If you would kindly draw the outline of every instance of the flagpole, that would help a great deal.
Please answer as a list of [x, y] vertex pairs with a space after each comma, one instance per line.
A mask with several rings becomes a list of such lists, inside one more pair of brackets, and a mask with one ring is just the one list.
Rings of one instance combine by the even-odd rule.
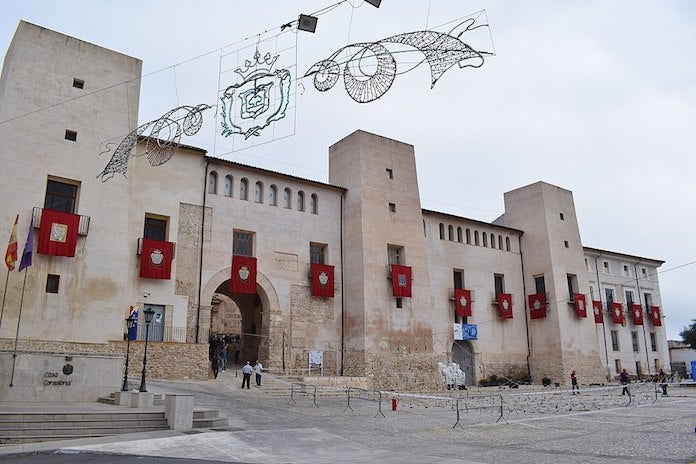
[[20, 303], [16, 332], [14, 347], [13, 356], [13, 360], [11, 376], [10, 385], [8, 386], [13, 387], [13, 381], [15, 369], [15, 365], [17, 353], [18, 337], [19, 330], [22, 311], [23, 305], [23, 301], [25, 290], [26, 280], [28, 271], [25, 267], [25, 272]]
[[8, 284], [10, 272], [9, 269], [6, 275], [6, 279], [3, 296], [2, 305], [0, 308], [0, 329], [1, 329], [3, 314], [4, 314], [4, 310], [6, 298]]

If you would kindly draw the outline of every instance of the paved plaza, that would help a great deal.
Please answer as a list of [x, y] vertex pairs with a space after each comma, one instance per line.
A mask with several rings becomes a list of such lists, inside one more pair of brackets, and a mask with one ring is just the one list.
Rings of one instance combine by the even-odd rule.
[[[149, 391], [157, 393], [193, 393], [197, 407], [216, 408], [230, 420], [229, 427], [184, 433], [172, 431], [0, 448], [0, 461], [22, 458], [10, 453], [57, 450], [66, 453], [152, 456], [221, 462], [267, 463], [515, 463], [696, 463], [696, 388], [670, 386], [669, 396], [663, 397], [653, 384], [632, 384], [632, 397], [621, 396], [621, 386], [582, 388], [578, 396], [559, 388], [525, 387], [514, 389], [492, 387], [435, 393], [375, 392], [353, 389], [349, 394], [339, 388], [317, 387], [299, 384], [266, 374], [261, 388], [241, 389], [241, 377], [229, 370], [209, 382], [179, 382], [149, 381]], [[396, 411], [392, 411], [392, 398], [396, 398]]]

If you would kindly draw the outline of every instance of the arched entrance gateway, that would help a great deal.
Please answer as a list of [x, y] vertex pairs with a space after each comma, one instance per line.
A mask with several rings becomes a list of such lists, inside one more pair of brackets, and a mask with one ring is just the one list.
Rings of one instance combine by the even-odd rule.
[[[233, 343], [238, 342], [240, 351], [239, 361], [243, 363], [249, 361], [253, 364], [258, 359], [268, 368], [282, 368], [282, 315], [277, 295], [270, 281], [262, 274], [257, 271], [256, 282], [256, 294], [242, 294], [232, 292], [230, 283], [231, 267], [219, 272], [208, 281], [202, 291], [201, 302], [211, 301], [211, 336], [228, 337]], [[234, 349], [230, 349], [229, 363], [234, 363]]]
[[453, 342], [452, 351], [452, 361], [459, 364], [460, 368], [465, 374], [465, 385], [469, 386], [474, 384], [474, 355], [473, 348], [470, 341], [462, 340], [457, 340]]

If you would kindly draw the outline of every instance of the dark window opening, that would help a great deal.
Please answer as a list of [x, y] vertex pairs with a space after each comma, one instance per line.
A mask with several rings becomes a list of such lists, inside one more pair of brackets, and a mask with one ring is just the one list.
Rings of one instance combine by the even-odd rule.
[[67, 130], [65, 132], [65, 138], [66, 140], [75, 141], [77, 140], [77, 131]]
[[48, 274], [47, 276], [46, 287], [46, 293], [58, 293], [59, 287], [60, 276], [58, 275]]
[[313, 264], [325, 264], [325, 257], [326, 245], [318, 244], [310, 244], [310, 262]]
[[63, 212], [74, 213], [76, 203], [78, 186], [76, 185], [52, 180], [48, 180], [47, 184], [46, 195], [44, 204], [44, 208]]
[[253, 256], [253, 234], [248, 232], [234, 231], [233, 238], [233, 254], [243, 256]]
[[73, 83], [73, 87], [80, 89], [83, 89], [84, 87], [84, 80], [74, 78]]
[[143, 235], [144, 238], [149, 240], [164, 241], [166, 240], [167, 221], [162, 219], [158, 219], [147, 217], [145, 217]]

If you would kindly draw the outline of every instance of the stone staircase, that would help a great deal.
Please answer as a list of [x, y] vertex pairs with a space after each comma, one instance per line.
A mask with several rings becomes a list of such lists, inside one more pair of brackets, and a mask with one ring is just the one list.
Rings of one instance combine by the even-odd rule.
[[0, 413], [0, 445], [11, 445], [38, 442], [73, 439], [145, 432], [170, 429], [168, 425], [163, 412], [118, 411], [120, 412], [64, 412], [44, 413], [40, 412], [22, 413], [15, 412], [5, 413]]
[[[4, 446], [38, 442], [98, 437], [134, 433], [142, 433], [163, 430], [171, 430], [164, 411], [157, 406], [164, 405], [164, 395], [156, 395], [154, 406], [157, 410], [119, 407], [109, 408], [97, 411], [92, 410], [95, 403], [86, 404], [83, 409], [77, 404], [70, 410], [52, 411], [48, 409], [44, 411], [34, 406], [25, 410], [0, 411], [0, 446]], [[201, 428], [223, 428], [229, 426], [229, 419], [220, 416], [218, 410], [193, 408], [193, 429]], [[114, 404], [114, 395], [99, 399], [99, 403]]]

